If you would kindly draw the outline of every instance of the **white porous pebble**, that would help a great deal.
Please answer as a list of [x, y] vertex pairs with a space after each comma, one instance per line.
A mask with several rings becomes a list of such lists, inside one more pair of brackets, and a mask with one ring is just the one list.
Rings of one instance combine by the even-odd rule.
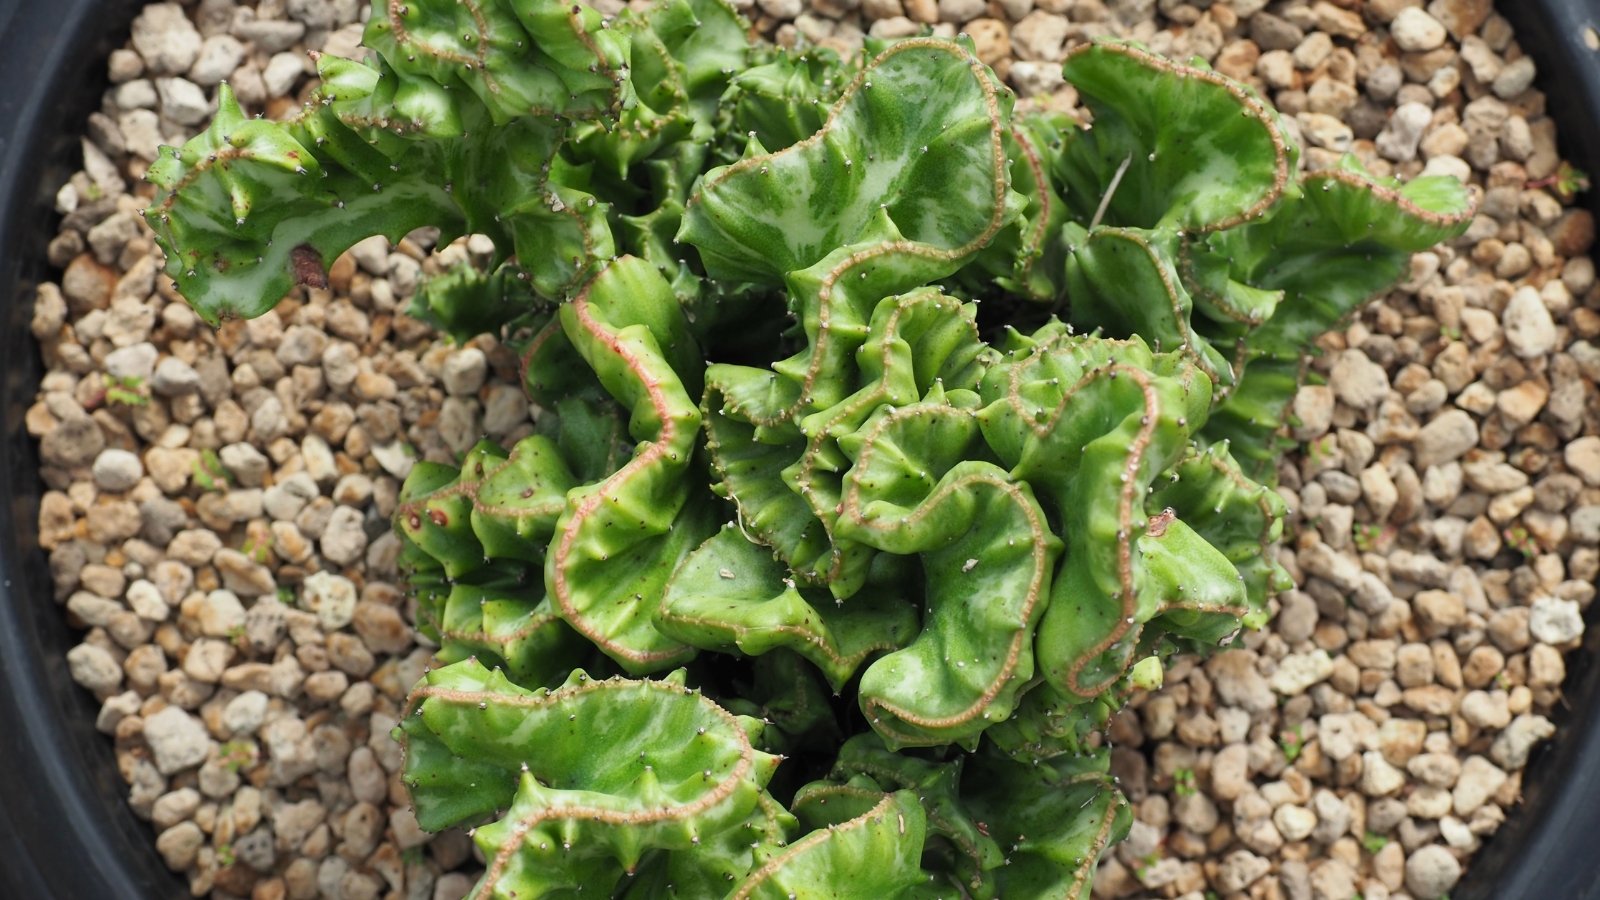
[[1459, 409], [1451, 409], [1440, 414], [1423, 427], [1417, 435], [1416, 448], [1416, 464], [1422, 468], [1447, 463], [1459, 458], [1478, 443], [1479, 433], [1476, 421], [1467, 413]]
[[[230, 637], [245, 624], [246, 612], [239, 598], [234, 592], [224, 589], [217, 589], [207, 593], [198, 601], [195, 616], [201, 633], [213, 637]], [[188, 609], [187, 602], [184, 609]]]
[[1436, 900], [1446, 894], [1459, 881], [1462, 871], [1460, 863], [1450, 851], [1438, 845], [1429, 844], [1412, 853], [1407, 859], [1405, 867], [1405, 887], [1419, 900]]
[[1496, 737], [1490, 749], [1490, 757], [1505, 770], [1517, 770], [1525, 766], [1534, 745], [1554, 734], [1555, 727], [1545, 716], [1524, 714], [1513, 719], [1509, 726]]
[[1012, 32], [1011, 39], [1020, 61], [1058, 62], [1063, 58], [1070, 24], [1064, 16], [1036, 9], [1017, 23]]
[[385, 471], [397, 478], [404, 479], [410, 472], [416, 461], [415, 455], [399, 442], [375, 445], [372, 449], [373, 455]]
[[198, 125], [206, 119], [210, 111], [206, 97], [201, 88], [189, 80], [178, 77], [156, 79], [155, 85], [159, 99], [161, 112], [167, 118], [174, 122], [185, 125]]
[[345, 565], [355, 562], [366, 549], [368, 541], [365, 529], [365, 519], [360, 511], [348, 506], [340, 506], [335, 508], [327, 523], [320, 540], [321, 553], [328, 559], [338, 564]]
[[466, 347], [447, 357], [441, 370], [441, 379], [447, 392], [454, 396], [468, 396], [475, 395], [484, 382], [487, 372], [487, 358], [481, 350], [475, 347]]
[[222, 712], [221, 720], [224, 728], [235, 736], [254, 733], [261, 725], [268, 709], [269, 698], [263, 692], [250, 690], [239, 694], [227, 703]]
[[186, 74], [189, 80], [201, 86], [213, 86], [226, 79], [245, 59], [245, 47], [234, 36], [226, 34], [214, 34], [204, 38], [197, 58]]
[[175, 3], [158, 3], [146, 6], [134, 21], [132, 28], [132, 45], [143, 60], [146, 68], [156, 74], [176, 74], [187, 70], [195, 61], [201, 51], [202, 41], [200, 34], [181, 7]]
[[110, 693], [121, 684], [123, 673], [117, 661], [106, 649], [94, 644], [82, 643], [67, 652], [69, 671], [75, 682], [97, 694]]
[[157, 768], [162, 774], [170, 775], [203, 762], [209, 750], [210, 740], [201, 722], [177, 706], [169, 706], [145, 719], [143, 734]]
[[1526, 286], [1515, 290], [1501, 317], [1507, 343], [1515, 354], [1524, 359], [1546, 355], [1553, 349], [1557, 336], [1557, 330], [1550, 312], [1537, 289]]
[[1385, 398], [1389, 390], [1389, 380], [1383, 367], [1374, 363], [1361, 351], [1351, 349], [1341, 354], [1334, 364], [1330, 374], [1329, 383], [1338, 399], [1348, 405], [1360, 409], [1371, 409]]
[[333, 631], [343, 628], [352, 621], [357, 601], [357, 593], [354, 585], [348, 578], [328, 572], [318, 572], [307, 577], [302, 585], [301, 604], [303, 608], [313, 613], [324, 630]]
[[1406, 781], [1404, 773], [1388, 762], [1380, 751], [1366, 751], [1362, 756], [1361, 790], [1369, 797], [1381, 797], [1395, 793], [1403, 787]]
[[316, 482], [307, 473], [299, 472], [285, 477], [263, 491], [262, 498], [263, 511], [276, 520], [286, 522], [294, 519], [310, 500], [319, 496], [320, 492]]
[[1275, 810], [1272, 819], [1284, 839], [1291, 841], [1303, 840], [1309, 836], [1318, 823], [1317, 815], [1305, 807], [1291, 804], [1287, 804]]
[[337, 479], [339, 472], [332, 450], [324, 439], [316, 434], [306, 436], [301, 445], [301, 451], [306, 473], [317, 484], [329, 483]]
[[1452, 793], [1454, 811], [1459, 816], [1470, 816], [1492, 797], [1506, 782], [1507, 775], [1487, 759], [1478, 755], [1472, 755], [1462, 764], [1461, 773]]
[[105, 358], [106, 373], [114, 378], [140, 381], [150, 378], [156, 363], [158, 352], [154, 346], [148, 343], [139, 343], [111, 351]]
[[1302, 693], [1314, 685], [1325, 680], [1333, 673], [1334, 663], [1326, 651], [1319, 649], [1309, 653], [1289, 655], [1280, 661], [1278, 669], [1270, 678], [1270, 687], [1279, 694], [1289, 696]]
[[1532, 604], [1528, 627], [1534, 638], [1544, 643], [1559, 646], [1576, 640], [1583, 635], [1584, 625], [1581, 608], [1577, 602], [1545, 596], [1535, 599]]
[[218, 454], [222, 463], [233, 475], [240, 485], [251, 487], [260, 486], [270, 467], [270, 460], [251, 444], [241, 442], [224, 446]]
[[1418, 102], [1408, 102], [1398, 107], [1391, 116], [1387, 124], [1375, 139], [1377, 150], [1384, 158], [1398, 162], [1408, 161], [1414, 159], [1423, 134], [1433, 115], [1432, 111], [1428, 106]]
[[756, 0], [756, 4], [760, 10], [775, 19], [784, 20], [792, 20], [802, 12], [803, 8], [801, 0]]
[[1519, 96], [1530, 88], [1537, 71], [1532, 57], [1523, 56], [1505, 66], [1491, 84], [1494, 94], [1502, 99], [1510, 100]]
[[125, 595], [125, 599], [130, 609], [141, 618], [155, 622], [164, 621], [170, 613], [170, 607], [155, 584], [149, 580], [139, 579], [129, 585]]
[[1443, 44], [1447, 36], [1445, 27], [1420, 7], [1406, 7], [1395, 17], [1390, 26], [1390, 33], [1395, 42], [1402, 50], [1410, 52], [1422, 52], [1436, 49]]
[[303, 73], [304, 65], [299, 54], [287, 52], [274, 55], [269, 61], [262, 74], [263, 81], [269, 93], [274, 96], [286, 96]]
[[163, 358], [156, 364], [150, 384], [153, 391], [160, 395], [170, 397], [194, 393], [200, 389], [200, 379], [198, 373], [187, 363], [175, 357], [168, 356]]
[[985, 9], [985, 3], [981, 0], [938, 0], [939, 21], [960, 24], [965, 23], [982, 15]]
[[1600, 487], [1600, 436], [1588, 435], [1569, 442], [1563, 450], [1563, 460], [1572, 472], [1583, 479], [1586, 484], [1593, 487]]
[[137, 455], [129, 451], [116, 448], [108, 448], [101, 451], [95, 459], [92, 469], [94, 479], [97, 486], [104, 490], [112, 492], [121, 492], [129, 490], [135, 486], [143, 476], [144, 472], [142, 463]]

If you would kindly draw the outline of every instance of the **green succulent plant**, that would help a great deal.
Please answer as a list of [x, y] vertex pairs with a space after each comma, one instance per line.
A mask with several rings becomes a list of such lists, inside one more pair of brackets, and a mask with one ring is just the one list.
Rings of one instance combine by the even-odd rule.
[[1353, 161], [1307, 173], [1273, 113], [1247, 87], [1117, 42], [1077, 48], [1064, 65], [1093, 125], [1050, 113], [1013, 114], [1013, 98], [962, 39], [871, 43], [861, 60], [756, 45], [721, 0], [671, 0], [615, 18], [545, 0], [376, 2], [366, 36], [373, 63], [320, 58], [323, 86], [290, 122], [246, 118], [225, 89], [212, 127], [150, 169], [161, 193], [149, 212], [179, 288], [208, 320], [264, 312], [294, 287], [324, 284], [323, 263], [372, 233], [395, 239], [421, 225], [490, 236], [498, 252], [489, 271], [453, 271], [419, 291], [411, 310], [461, 340], [493, 331], [518, 351], [537, 427], [510, 449], [482, 442], [455, 465], [419, 461], [406, 481], [395, 520], [424, 632], [445, 661], [414, 689], [401, 727], [407, 781], [423, 828], [470, 824], [489, 864], [475, 897], [1087, 897], [1096, 860], [1130, 823], [1100, 731], [1130, 692], [1158, 685], [1163, 658], [1213, 648], [1266, 619], [1268, 597], [1288, 580], [1275, 558], [1284, 508], [1272, 486], [1278, 430], [1311, 341], [1398, 277], [1409, 253], [1462, 233], [1473, 201], [1454, 180], [1378, 181]]

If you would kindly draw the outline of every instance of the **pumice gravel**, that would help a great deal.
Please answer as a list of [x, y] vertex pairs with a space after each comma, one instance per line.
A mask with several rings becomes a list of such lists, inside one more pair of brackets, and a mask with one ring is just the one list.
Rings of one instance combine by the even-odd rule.
[[[1481, 187], [1483, 203], [1464, 237], [1414, 257], [1405, 283], [1322, 342], [1317, 383], [1297, 395], [1291, 436], [1301, 444], [1277, 473], [1292, 527], [1281, 560], [1299, 586], [1277, 597], [1273, 622], [1233, 651], [1168, 667], [1165, 686], [1111, 719], [1112, 766], [1134, 807], [1132, 831], [1097, 873], [1096, 897], [1437, 898], [1448, 894], [1517, 797], [1521, 769], [1560, 698], [1564, 651], [1578, 645], [1600, 562], [1600, 325], [1589, 214], [1566, 205], [1582, 176], [1564, 165], [1531, 62], [1487, 2], [1235, 3], [865, 1], [747, 4], [741, 11], [781, 45], [807, 41], [854, 54], [865, 35], [970, 34], [977, 54], [1029, 104], [1076, 110], [1059, 61], [1090, 37], [1129, 36], [1175, 59], [1196, 55], [1267, 94], [1317, 170], [1351, 150], [1378, 175], [1450, 174]], [[463, 832], [423, 833], [410, 810], [391, 731], [435, 649], [416, 637], [389, 527], [404, 479], [418, 460], [453, 463], [484, 435], [508, 447], [534, 431], [513, 353], [487, 337], [457, 347], [402, 312], [421, 281], [462, 261], [488, 262], [493, 248], [475, 238], [440, 247], [431, 231], [363, 242], [328, 266], [327, 285], [253, 320], [206, 327], [172, 290], [140, 213], [154, 194], [142, 178], [162, 144], [181, 144], [210, 117], [224, 79], [246, 109], [279, 119], [300, 105], [314, 69], [307, 50], [356, 56], [366, 5], [349, 0], [236, 3], [149, 4], [107, 63], [111, 86], [85, 128], [83, 169], [57, 195], [63, 223], [48, 252], [61, 278], [40, 288], [33, 326], [49, 368], [26, 422], [42, 448], [40, 533], [66, 613], [87, 632], [67, 658], [74, 678], [104, 701], [98, 724], [115, 742], [134, 811], [152, 823], [157, 849], [199, 897], [462, 897], [483, 866]]]

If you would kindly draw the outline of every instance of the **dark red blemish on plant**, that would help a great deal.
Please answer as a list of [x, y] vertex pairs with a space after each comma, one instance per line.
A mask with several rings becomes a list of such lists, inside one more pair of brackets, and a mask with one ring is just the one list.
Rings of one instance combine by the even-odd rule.
[[329, 288], [328, 276], [320, 253], [309, 244], [300, 244], [291, 250], [290, 255], [291, 268], [297, 286], [323, 289]]

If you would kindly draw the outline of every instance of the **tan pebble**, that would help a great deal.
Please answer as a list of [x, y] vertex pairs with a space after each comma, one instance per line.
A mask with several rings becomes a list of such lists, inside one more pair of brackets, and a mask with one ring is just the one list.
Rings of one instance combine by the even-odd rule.
[[184, 656], [182, 662], [182, 672], [197, 681], [209, 684], [214, 684], [220, 681], [235, 652], [233, 646], [229, 642], [213, 639], [202, 639], [196, 641]]
[[314, 672], [306, 678], [303, 685], [306, 695], [317, 703], [330, 703], [338, 699], [349, 688], [348, 678], [344, 673], [336, 670]]
[[388, 400], [394, 398], [397, 393], [397, 388], [393, 379], [386, 375], [369, 371], [363, 371], [357, 374], [354, 382], [355, 396], [364, 401]]
[[980, 60], [987, 64], [992, 65], [1011, 54], [1011, 45], [1008, 27], [1004, 21], [996, 18], [978, 18], [966, 23], [964, 30], [973, 39], [976, 52]]
[[1411, 688], [1431, 683], [1434, 678], [1433, 656], [1431, 650], [1425, 645], [1413, 643], [1399, 647], [1396, 658], [1396, 679], [1402, 687]]
[[1492, 646], [1486, 644], [1473, 648], [1462, 668], [1462, 677], [1466, 687], [1479, 688], [1489, 685], [1504, 668], [1505, 662], [1504, 656]]
[[1457, 700], [1455, 692], [1441, 685], [1425, 685], [1405, 689], [1403, 693], [1403, 702], [1406, 707], [1426, 715], [1445, 716], [1455, 711]]
[[1060, 61], [1064, 56], [1069, 24], [1065, 17], [1040, 10], [1035, 10], [1014, 26], [1011, 36], [1011, 42], [1019, 59], [1052, 62]]
[[1440, 639], [1433, 642], [1430, 646], [1434, 664], [1435, 680], [1440, 684], [1453, 689], [1460, 689], [1463, 685], [1461, 665], [1455, 650], [1447, 640]]
[[1393, 718], [1384, 722], [1378, 729], [1379, 748], [1386, 760], [1397, 766], [1403, 766], [1412, 758], [1421, 752], [1427, 732], [1426, 724], [1418, 720]]

